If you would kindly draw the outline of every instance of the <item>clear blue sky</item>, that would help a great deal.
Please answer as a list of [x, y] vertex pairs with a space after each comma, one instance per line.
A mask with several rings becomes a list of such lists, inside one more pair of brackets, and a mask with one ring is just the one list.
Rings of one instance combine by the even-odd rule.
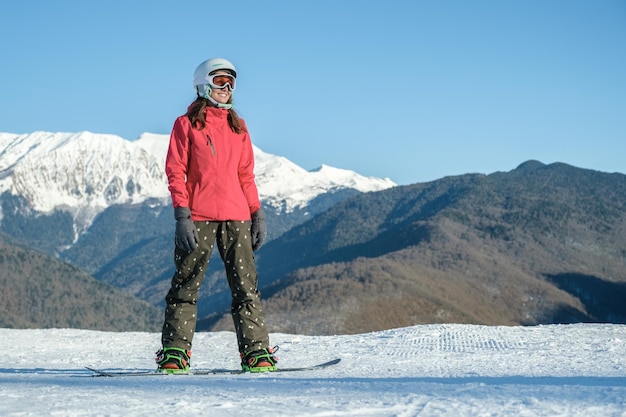
[[169, 134], [173, 121], [195, 97], [190, 78], [197, 64], [210, 57], [221, 56], [233, 61], [240, 71], [234, 104], [249, 126], [254, 143], [266, 152], [282, 155], [308, 170], [326, 164], [408, 184], [473, 172], [509, 171], [525, 160], [536, 159], [545, 163], [560, 162], [601, 171], [626, 173], [626, 0], [538, 0], [274, 1], [173, 1], [7, 0], [0, 3], [0, 132], [27, 133], [35, 131], [111, 133], [133, 140], [143, 132]]

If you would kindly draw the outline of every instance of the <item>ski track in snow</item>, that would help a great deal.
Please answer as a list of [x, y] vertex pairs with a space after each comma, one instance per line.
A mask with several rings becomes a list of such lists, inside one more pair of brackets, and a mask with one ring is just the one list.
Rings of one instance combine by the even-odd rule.
[[[626, 416], [626, 326], [607, 324], [578, 324], [528, 327], [498, 327], [463, 325], [423, 325], [366, 334], [331, 336], [311, 336], [271, 334], [272, 343], [280, 345], [279, 365], [287, 367], [318, 363], [340, 356], [341, 364], [326, 369], [306, 372], [232, 375], [93, 378], [84, 366], [113, 370], [125, 368], [137, 370], [154, 369], [153, 354], [159, 347], [159, 335], [154, 333], [116, 333], [68, 329], [24, 330], [0, 329], [5, 348], [0, 359], [0, 416], [151, 416], [173, 414], [192, 416], [478, 416]], [[238, 359], [234, 332], [196, 334], [192, 362], [194, 368], [238, 368]]]

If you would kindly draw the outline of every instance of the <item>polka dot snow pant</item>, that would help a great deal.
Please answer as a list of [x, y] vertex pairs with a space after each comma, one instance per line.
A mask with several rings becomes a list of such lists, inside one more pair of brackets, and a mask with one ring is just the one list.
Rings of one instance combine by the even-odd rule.
[[162, 343], [164, 347], [172, 347], [191, 349], [192, 341], [196, 326], [197, 316], [197, 303], [198, 295], [215, 242], [217, 243], [220, 255], [224, 263], [228, 282], [232, 295], [231, 313], [234, 322], [240, 351], [245, 353], [269, 347], [269, 337], [263, 318], [259, 292], [257, 286], [257, 276], [250, 236], [250, 221], [195, 222], [200, 240], [196, 249], [189, 253], [175, 247], [175, 259], [176, 271], [172, 278], [171, 287], [166, 297], [165, 317], [162, 334]]

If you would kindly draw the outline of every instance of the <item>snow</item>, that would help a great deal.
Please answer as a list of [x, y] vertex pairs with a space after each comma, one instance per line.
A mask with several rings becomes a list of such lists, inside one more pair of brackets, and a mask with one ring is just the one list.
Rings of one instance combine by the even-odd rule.
[[366, 177], [352, 171], [323, 165], [315, 170], [308, 171], [283, 157], [267, 153], [254, 146], [256, 180], [258, 187], [260, 199], [271, 206], [278, 208], [284, 208], [286, 212], [290, 212], [297, 208], [302, 208], [306, 206], [317, 196], [343, 188], [348, 188], [363, 192], [380, 191], [397, 185], [388, 178]]
[[23, 196], [35, 210], [47, 213], [59, 207], [74, 214], [76, 218], [85, 217], [78, 227], [79, 231], [85, 229], [95, 215], [114, 204], [127, 203], [140, 203], [149, 198], [165, 199], [169, 197], [163, 165], [146, 150], [116, 135], [96, 134], [88, 132], [64, 133], [35, 132], [27, 135], [10, 136], [6, 134], [0, 135], [0, 193], [6, 191]]
[[[59, 208], [74, 213], [78, 231], [84, 231], [96, 215], [113, 204], [141, 203], [149, 199], [169, 201], [169, 194], [164, 167], [169, 141], [169, 135], [144, 133], [134, 142], [115, 135], [86, 132], [77, 133], [59, 132], [36, 132], [20, 135], [0, 132], [0, 193], [6, 191], [25, 197], [36, 211], [47, 213]], [[307, 171], [285, 158], [267, 153], [254, 146], [255, 156], [255, 172], [261, 200], [277, 209], [289, 211], [306, 206], [312, 200], [321, 194], [341, 188], [351, 188], [361, 192], [378, 191], [397, 185], [389, 179], [363, 176], [353, 171], [325, 166], [313, 171]], [[84, 218], [78, 219], [80, 212]]]
[[[115, 333], [70, 329], [0, 330], [5, 347], [0, 358], [0, 416], [140, 416], [176, 415], [197, 416], [498, 416], [626, 416], [626, 326], [611, 324], [583, 324], [528, 327], [499, 327], [447, 324], [443, 325], [423, 325], [359, 335], [315, 336], [271, 334], [272, 343], [280, 345], [280, 365], [285, 367], [316, 363], [340, 357], [341, 364], [322, 370], [303, 372], [231, 375], [92, 378], [84, 366], [108, 369], [154, 369], [153, 354], [159, 347], [159, 335], [155, 333]], [[192, 364], [193, 368], [238, 367], [235, 336], [230, 332], [196, 334]]]

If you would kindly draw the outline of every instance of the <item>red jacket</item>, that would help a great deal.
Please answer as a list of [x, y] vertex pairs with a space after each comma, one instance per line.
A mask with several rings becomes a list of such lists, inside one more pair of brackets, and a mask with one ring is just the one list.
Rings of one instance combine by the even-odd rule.
[[179, 116], [174, 123], [165, 165], [165, 169], [169, 184], [169, 189], [174, 207], [190, 207], [192, 220], [198, 221], [207, 220], [215, 221], [238, 220], [250, 220], [250, 215], [261, 207], [254, 178], [254, 159], [251, 141], [247, 129], [239, 135], [230, 129], [227, 119], [228, 110], [208, 107], [205, 109], [206, 125], [202, 131], [193, 128], [187, 116]]

